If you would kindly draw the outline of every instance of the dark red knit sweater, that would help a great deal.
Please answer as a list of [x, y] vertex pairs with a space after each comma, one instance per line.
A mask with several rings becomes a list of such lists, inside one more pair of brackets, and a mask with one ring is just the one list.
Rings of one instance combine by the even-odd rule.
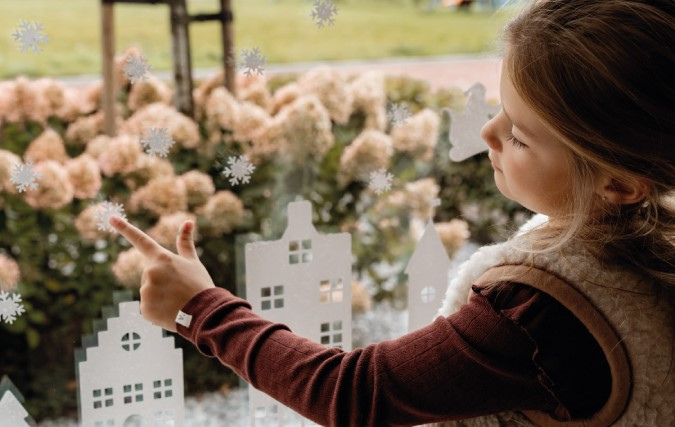
[[323, 425], [352, 426], [414, 425], [428, 422], [466, 418], [509, 410], [537, 409], [546, 411], [562, 420], [590, 415], [601, 407], [608, 397], [611, 383], [608, 365], [599, 346], [586, 329], [570, 312], [548, 295], [528, 286], [514, 283], [504, 283], [491, 289], [472, 288], [480, 297], [475, 296], [456, 313], [446, 318], [439, 318], [426, 327], [403, 336], [349, 352], [323, 346], [293, 334], [286, 326], [269, 322], [251, 312], [249, 303], [220, 288], [206, 290], [194, 297], [182, 310], [193, 316], [190, 329], [177, 325], [179, 333], [194, 343], [204, 354], [216, 357], [250, 383], [306, 417]]

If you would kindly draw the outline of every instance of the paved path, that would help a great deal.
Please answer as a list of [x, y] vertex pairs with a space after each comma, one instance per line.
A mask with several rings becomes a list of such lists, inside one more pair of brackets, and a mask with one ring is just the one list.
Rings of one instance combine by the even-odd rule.
[[[458, 87], [464, 91], [476, 82], [480, 82], [485, 85], [487, 92], [487, 97], [498, 99], [499, 91], [500, 60], [494, 56], [475, 56], [452, 56], [424, 58], [393, 58], [371, 61], [314, 62], [287, 64], [270, 64], [265, 69], [266, 73], [270, 74], [293, 72], [302, 72], [320, 65], [328, 65], [351, 73], [366, 70], [379, 70], [388, 75], [405, 75], [428, 81], [433, 89], [444, 87]], [[100, 76], [79, 76], [77, 77], [65, 77], [61, 79], [71, 84], [84, 84], [100, 79]], [[201, 78], [215, 74], [216, 69], [199, 69], [194, 71], [194, 77]], [[171, 75], [167, 72], [158, 72], [157, 76], [164, 79], [171, 79]]]
[[[419, 58], [398, 58], [364, 62], [360, 61], [332, 62], [328, 65], [350, 72], [356, 72], [364, 70], [378, 70], [389, 75], [404, 75], [428, 81], [433, 89], [444, 87], [458, 87], [464, 91], [479, 81], [485, 85], [488, 98], [499, 99], [499, 80], [501, 68], [501, 62], [499, 58], [492, 56], [449, 56], [447, 57]], [[268, 67], [268, 73], [303, 71], [319, 65], [322, 63], [305, 63], [301, 64], [272, 66]]]

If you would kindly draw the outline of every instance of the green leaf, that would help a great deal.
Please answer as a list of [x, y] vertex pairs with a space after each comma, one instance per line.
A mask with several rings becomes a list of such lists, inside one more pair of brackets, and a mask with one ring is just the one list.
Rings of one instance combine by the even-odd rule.
[[39, 346], [41, 338], [39, 333], [36, 329], [29, 328], [26, 332], [26, 336], [29, 348], [31, 349], [35, 349]]
[[28, 317], [31, 322], [37, 324], [44, 324], [48, 323], [48, 319], [44, 312], [35, 310], [32, 310], [28, 311]]
[[62, 288], [62, 287], [61, 283], [55, 280], [51, 279], [47, 279], [44, 283], [46, 288], [51, 291], [54, 292], [59, 292]]

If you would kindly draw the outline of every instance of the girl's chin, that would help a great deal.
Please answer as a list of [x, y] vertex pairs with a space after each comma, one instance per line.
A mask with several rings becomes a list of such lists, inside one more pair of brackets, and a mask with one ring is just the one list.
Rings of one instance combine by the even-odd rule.
[[508, 191], [506, 191], [504, 183], [502, 182], [503, 176], [498, 176], [501, 174], [495, 170], [494, 174], [495, 176], [495, 183], [497, 188], [502, 195], [508, 199], [511, 200], [518, 202], [518, 201], [513, 199]]

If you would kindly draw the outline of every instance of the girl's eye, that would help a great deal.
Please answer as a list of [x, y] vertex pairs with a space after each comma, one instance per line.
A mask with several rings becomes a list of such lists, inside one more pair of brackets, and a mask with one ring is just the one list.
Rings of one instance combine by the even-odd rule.
[[515, 148], [525, 148], [528, 146], [516, 138], [512, 135], [509, 136], [509, 140]]

